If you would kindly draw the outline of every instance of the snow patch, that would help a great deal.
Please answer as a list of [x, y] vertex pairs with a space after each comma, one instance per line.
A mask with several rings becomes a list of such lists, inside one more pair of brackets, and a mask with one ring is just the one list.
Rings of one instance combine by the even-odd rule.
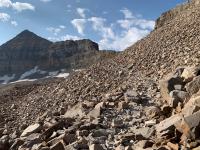
[[58, 71], [52, 71], [54, 72], [49, 72], [49, 76], [55, 76], [60, 72]]
[[12, 83], [25, 82], [30, 82], [38, 80], [36, 79], [21, 79], [23, 80], [18, 80], [13, 82], [9, 82]]
[[35, 66], [34, 68], [28, 71], [21, 75], [20, 79], [19, 80], [25, 79], [27, 77], [37, 72], [39, 72], [38, 67], [39, 66]]
[[54, 77], [61, 78], [67, 78], [69, 75], [69, 73], [60, 73], [56, 76]]
[[25, 78], [29, 77], [29, 76], [34, 74], [37, 73], [42, 74], [42, 75], [47, 73], [47, 71], [41, 70], [37, 67], [39, 66], [35, 66], [34, 68], [28, 71], [27, 71], [21, 75], [20, 79], [19, 80], [25, 79]]
[[2, 84], [6, 84], [10, 82], [9, 81], [13, 80], [15, 78], [15, 74], [14, 74], [11, 76], [5, 75], [1, 77], [0, 75], [0, 81], [4, 81], [3, 82]]

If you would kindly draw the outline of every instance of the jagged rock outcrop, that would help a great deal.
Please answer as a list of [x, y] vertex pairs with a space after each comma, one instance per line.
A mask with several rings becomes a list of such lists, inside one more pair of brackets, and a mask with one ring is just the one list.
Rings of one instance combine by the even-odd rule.
[[[188, 4], [181, 4], [179, 5], [175, 8], [168, 11], [162, 14], [156, 21], [155, 29], [159, 28], [169, 23], [171, 22], [169, 21], [174, 21], [172, 20], [180, 15], [189, 16], [194, 12], [193, 9], [195, 7], [200, 7], [200, 1], [198, 0], [193, 0], [191, 1], [189, 0]], [[187, 3], [186, 1], [185, 3]]]

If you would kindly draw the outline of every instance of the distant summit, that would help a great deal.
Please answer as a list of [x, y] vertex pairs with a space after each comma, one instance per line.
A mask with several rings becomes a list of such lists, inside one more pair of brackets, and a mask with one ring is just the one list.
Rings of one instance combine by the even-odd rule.
[[[39, 36], [32, 32], [28, 30], [24, 30], [15, 37], [1, 46], [0, 47], [0, 84], [2, 78], [6, 76], [6, 77], [15, 76], [15, 78], [20, 78], [20, 75], [27, 71], [32, 70], [37, 67], [39, 71], [45, 75], [38, 75], [41, 76], [47, 75], [50, 72], [65, 70], [69, 72], [73, 69], [77, 69], [84, 68], [103, 58], [101, 54], [106, 52], [100, 52], [98, 44], [90, 40], [86, 39], [76, 41], [70, 40], [58, 42], [54, 43]], [[110, 53], [109, 51], [105, 53]]]

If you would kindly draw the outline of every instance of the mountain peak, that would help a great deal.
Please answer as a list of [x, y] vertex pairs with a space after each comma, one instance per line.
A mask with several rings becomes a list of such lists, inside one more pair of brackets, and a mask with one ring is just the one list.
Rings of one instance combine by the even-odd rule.
[[24, 38], [22, 37], [29, 38], [34, 38], [32, 37], [38, 38], [42, 38], [40, 37], [34, 33], [28, 30], [25, 30], [23, 31], [16, 36], [17, 37], [19, 37]]

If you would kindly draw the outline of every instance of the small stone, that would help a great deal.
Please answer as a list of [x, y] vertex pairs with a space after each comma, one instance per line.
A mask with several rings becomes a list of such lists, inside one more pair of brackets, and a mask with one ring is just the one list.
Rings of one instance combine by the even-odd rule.
[[168, 142], [167, 145], [169, 147], [173, 150], [179, 150], [179, 148], [178, 144], [174, 144], [170, 142]]
[[58, 142], [58, 143], [50, 147], [50, 150], [65, 150], [65, 148], [62, 142]]
[[15, 150], [19, 148], [19, 146], [20, 146], [25, 143], [24, 142], [24, 141], [20, 139], [17, 139], [12, 145], [10, 148], [10, 150]]
[[183, 116], [181, 114], [177, 114], [172, 116], [171, 117], [166, 119], [162, 121], [158, 124], [156, 126], [157, 135], [160, 137], [168, 135], [174, 134], [175, 126], [175, 124], [182, 120]]
[[150, 121], [146, 121], [145, 124], [146, 127], [150, 127], [156, 125], [156, 120], [148, 120]]
[[89, 150], [106, 150], [99, 144], [93, 144], [89, 146]]
[[89, 134], [89, 131], [87, 130], [83, 130], [81, 131], [79, 130], [76, 132], [77, 136], [86, 136], [86, 138]]
[[128, 109], [129, 107], [128, 103], [124, 101], [118, 103], [118, 108], [119, 110]]
[[123, 127], [123, 121], [118, 119], [113, 119], [111, 126], [114, 128], [119, 128]]
[[197, 147], [192, 149], [193, 150], [200, 150], [200, 146]]
[[183, 87], [182, 85], [174, 85], [174, 89], [177, 90], [181, 91]]
[[183, 83], [182, 79], [179, 77], [174, 77], [173, 74], [169, 74], [166, 78], [167, 79], [162, 80], [159, 82], [160, 90], [163, 100], [167, 102], [169, 104], [171, 104], [171, 99], [170, 92], [174, 90], [175, 90], [174, 85], [182, 85]]
[[42, 127], [41, 126], [41, 125], [37, 123], [38, 124], [34, 124], [29, 126], [25, 129], [21, 135], [21, 137], [25, 137], [32, 134], [32, 133], [36, 133], [40, 131]]
[[74, 134], [65, 134], [63, 138], [63, 140], [67, 145], [72, 143], [76, 141], [77, 140], [77, 136]]
[[174, 90], [170, 92], [170, 96], [175, 99], [176, 99], [181, 102], [185, 102], [189, 97], [189, 94], [186, 92], [184, 91]]
[[151, 118], [156, 117], [154, 116], [160, 115], [160, 109], [158, 107], [154, 106], [151, 106], [145, 109], [145, 114]]
[[199, 110], [200, 110], [200, 96], [196, 96], [198, 97], [193, 97], [187, 102], [182, 110], [182, 114], [183, 113], [185, 117], [191, 115]]
[[1, 137], [0, 140], [0, 150], [9, 150], [9, 136], [7, 135], [5, 135]]
[[89, 112], [88, 116], [94, 118], [99, 118], [101, 114], [101, 108], [96, 109], [98, 108], [94, 108], [93, 110]]
[[200, 76], [196, 76], [198, 77], [195, 77], [192, 81], [187, 84], [186, 83], [185, 89], [186, 87], [186, 90], [190, 95], [191, 96], [199, 91], [200, 87]]
[[141, 100], [138, 93], [136, 91], [132, 90], [128, 90], [124, 95], [125, 99], [126, 102], [130, 102], [141, 103]]
[[125, 150], [125, 147], [121, 145], [120, 145], [116, 147], [115, 150]]
[[157, 149], [158, 150], [171, 150], [171, 148], [165, 145], [166, 146], [162, 146]]
[[183, 77], [185, 82], [189, 82], [193, 80], [194, 77], [198, 74], [199, 70], [199, 68], [197, 67], [187, 67], [189, 68], [185, 68], [182, 73], [181, 75], [182, 79]]
[[161, 108], [163, 115], [167, 115], [171, 114], [172, 110], [172, 108], [168, 105], [164, 104]]
[[108, 134], [106, 130], [104, 129], [97, 129], [99, 130], [94, 130], [92, 134], [93, 137], [99, 137], [104, 136], [108, 136]]
[[139, 148], [145, 149], [153, 146], [154, 143], [152, 141], [148, 140], [143, 140], [141, 141], [140, 141], [134, 145], [135, 149], [141, 149]]

